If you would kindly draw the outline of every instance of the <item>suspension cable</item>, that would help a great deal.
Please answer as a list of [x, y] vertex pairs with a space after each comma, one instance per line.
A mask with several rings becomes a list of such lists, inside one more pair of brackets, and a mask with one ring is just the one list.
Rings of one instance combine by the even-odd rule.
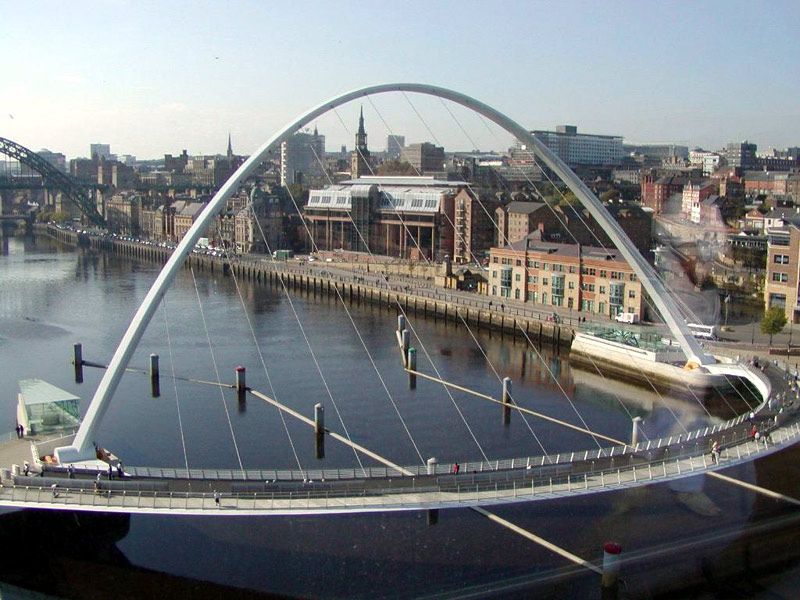
[[[267, 239], [259, 220], [255, 217], [256, 224], [271, 260], [288, 302], [300, 330], [302, 334], [323, 385], [345, 433], [348, 440], [352, 442], [349, 432], [344, 422], [343, 418], [325, 377], [307, 334], [295, 307], [284, 278], [278, 271], [275, 258], [272, 253], [271, 247]], [[367, 473], [357, 451], [354, 449], [352, 450], [362, 472]], [[297, 209], [297, 205], [290, 192], [290, 198]]]
[[230, 415], [225, 399], [215, 355], [200, 296], [199, 290], [193, 268], [189, 267], [192, 278], [202, 321], [217, 382], [219, 387], [221, 401], [223, 405], [230, 432], [240, 469], [244, 476], [244, 470]]
[[[271, 396], [277, 400], [278, 399], [273, 384], [264, 356], [253, 325], [249, 315], [243, 295], [241, 291], [235, 269], [231, 269], [230, 272], [232, 276], [245, 318], [258, 354], [260, 362], [265, 373]], [[278, 413], [289, 442], [292, 453], [300, 471], [303, 470], [295, 445], [282, 410], [276, 409]], [[223, 240], [223, 252], [229, 263], [232, 261]], [[245, 210], [250, 210], [255, 220], [256, 214], [252, 211], [252, 204], [249, 200]], [[221, 238], [221, 233], [218, 225], [217, 232]]]
[[170, 330], [167, 315], [167, 300], [166, 293], [162, 299], [162, 312], [164, 319], [165, 330], [171, 369], [173, 387], [174, 391], [178, 422], [185, 467], [187, 472], [187, 478], [191, 478], [189, 469], [188, 456], [181, 413], [173, 353]]

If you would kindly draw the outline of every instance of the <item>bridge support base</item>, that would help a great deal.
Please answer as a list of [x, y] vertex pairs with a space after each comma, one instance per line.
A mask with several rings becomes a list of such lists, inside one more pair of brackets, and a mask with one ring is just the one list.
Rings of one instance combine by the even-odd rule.
[[83, 383], [83, 366], [84, 362], [82, 358], [82, 343], [75, 343], [73, 346], [73, 361], [75, 377], [75, 383]]

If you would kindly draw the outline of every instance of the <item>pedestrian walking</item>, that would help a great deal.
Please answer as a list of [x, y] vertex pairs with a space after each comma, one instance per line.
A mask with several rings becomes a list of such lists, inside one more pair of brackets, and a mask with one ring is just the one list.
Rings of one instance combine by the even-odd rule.
[[68, 467], [68, 478], [70, 479], [74, 479], [75, 471], [74, 465], [70, 464]]
[[108, 479], [111, 480], [113, 479], [113, 469], [111, 464], [109, 464], [107, 473], [108, 475]]
[[718, 464], [719, 460], [720, 452], [720, 448], [718, 440], [714, 440], [712, 444], [711, 451], [711, 456], [713, 464]]
[[30, 472], [30, 465], [28, 461], [24, 461], [23, 470], [25, 476], [28, 476]]
[[117, 475], [119, 480], [123, 479], [124, 475], [123, 465], [120, 461], [117, 465]]
[[220, 494], [215, 490], [214, 489], [213, 495], [216, 506], [219, 507], [220, 505]]
[[20, 424], [19, 429], [19, 434], [20, 438], [24, 438], [25, 433], [25, 429], [23, 425]]
[[53, 483], [51, 486], [51, 490], [53, 498], [57, 498], [59, 495], [58, 487], [57, 483]]

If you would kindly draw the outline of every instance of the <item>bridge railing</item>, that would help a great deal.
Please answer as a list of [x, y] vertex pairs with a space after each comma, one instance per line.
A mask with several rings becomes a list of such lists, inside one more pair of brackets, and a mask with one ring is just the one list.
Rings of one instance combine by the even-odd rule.
[[[451, 486], [424, 485], [402, 488], [364, 487], [360, 489], [334, 487], [322, 490], [310, 488], [289, 491], [249, 492], [220, 495], [218, 505], [213, 492], [169, 492], [158, 490], [97, 490], [80, 487], [70, 489], [31, 485], [1, 486], [0, 499], [23, 504], [45, 504], [60, 507], [93, 507], [134, 512], [156, 510], [160, 511], [183, 510], [195, 512], [221, 510], [263, 511], [276, 510], [296, 511], [309, 510], [330, 510], [354, 508], [411, 508], [420, 505], [420, 494], [426, 494], [425, 504], [451, 505], [509, 501], [539, 496], [554, 497], [603, 489], [617, 489], [647, 481], [661, 480], [698, 473], [717, 467], [708, 454], [679, 458], [671, 458], [575, 474], [565, 474], [548, 477], [529, 477], [523, 470], [518, 478], [490, 481], [460, 481]], [[749, 440], [722, 451], [719, 467], [751, 458], [775, 449], [800, 436], [800, 423], [773, 430], [771, 439]]]

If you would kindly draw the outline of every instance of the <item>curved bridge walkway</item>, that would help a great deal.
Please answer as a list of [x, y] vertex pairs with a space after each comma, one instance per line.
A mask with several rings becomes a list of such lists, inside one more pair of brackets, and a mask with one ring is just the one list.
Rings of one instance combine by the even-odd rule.
[[[800, 441], [800, 413], [797, 402], [780, 406], [776, 401], [762, 403], [753, 415], [743, 415], [726, 422], [678, 436], [627, 446], [612, 446], [601, 450], [461, 464], [459, 474], [452, 474], [450, 465], [295, 471], [261, 470], [195, 470], [128, 467], [123, 478], [109, 480], [103, 471], [96, 490], [97, 470], [78, 470], [71, 475], [62, 467], [47, 467], [39, 474], [28, 476], [4, 471], [0, 491], [0, 506], [135, 513], [238, 515], [249, 514], [311, 514], [472, 507], [551, 499], [630, 488], [712, 472], [763, 457]], [[786, 375], [771, 367], [772, 398], [787, 396]], [[714, 462], [709, 451], [714, 440], [723, 448], [718, 462]], [[759, 440], [752, 436], [754, 424], [760, 432]]]

